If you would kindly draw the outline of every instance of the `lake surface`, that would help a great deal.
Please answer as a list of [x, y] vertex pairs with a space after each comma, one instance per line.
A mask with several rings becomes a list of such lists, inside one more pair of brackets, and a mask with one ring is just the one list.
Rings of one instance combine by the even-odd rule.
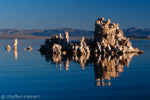
[[[47, 55], [42, 54], [38, 51], [37, 51], [40, 47], [40, 45], [44, 44], [44, 40], [18, 40], [18, 47], [17, 51], [14, 51], [13, 48], [9, 51], [4, 48], [9, 44], [12, 48], [13, 46], [13, 40], [0, 40], [0, 93], [1, 99], [10, 100], [18, 100], [22, 99], [27, 100], [79, 100], [135, 100], [150, 100], [150, 40], [132, 40], [133, 46], [138, 48], [143, 51], [144, 51], [144, 55], [126, 55], [118, 57], [100, 57], [100, 55], [93, 56], [94, 58], [87, 55], [85, 56], [65, 56], [53, 55], [45, 54]], [[28, 46], [33, 47], [33, 50], [29, 51], [23, 49]]]

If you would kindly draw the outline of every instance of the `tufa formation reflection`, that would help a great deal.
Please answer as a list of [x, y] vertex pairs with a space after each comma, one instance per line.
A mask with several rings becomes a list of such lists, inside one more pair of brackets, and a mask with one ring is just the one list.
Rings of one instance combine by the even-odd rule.
[[51, 55], [48, 53], [45, 54], [41, 53], [43, 56], [44, 54], [47, 62], [52, 62], [54, 65], [55, 63], [57, 68], [58, 66], [61, 71], [64, 67], [65, 70], [69, 70], [69, 64], [70, 60], [72, 62], [79, 63], [81, 67], [81, 69], [85, 69], [85, 66], [87, 69], [89, 65], [94, 66], [95, 80], [95, 84], [98, 86], [102, 86], [111, 85], [111, 81], [110, 81], [112, 77], [114, 78], [119, 76], [119, 72], [120, 73], [124, 71], [124, 67], [129, 67], [129, 62], [130, 64], [131, 60], [133, 57], [139, 55], [136, 53], [130, 53], [126, 54], [126, 53], [122, 55], [117, 55], [111, 56], [113, 55], [96, 54], [94, 56], [86, 55], [67, 55], [55, 54]]
[[130, 63], [132, 58], [138, 54], [136, 53], [133, 53], [129, 54], [125, 54], [116, 56], [104, 55], [98, 55], [100, 56], [96, 55], [95, 58], [96, 56], [96, 60], [94, 62], [94, 69], [95, 75], [96, 85], [99, 86], [111, 85], [110, 79], [112, 78], [110, 77], [118, 77], [119, 75], [119, 73], [123, 72], [124, 67], [129, 67], [129, 63]]
[[18, 54], [17, 49], [14, 49], [14, 57], [16, 61], [18, 58]]

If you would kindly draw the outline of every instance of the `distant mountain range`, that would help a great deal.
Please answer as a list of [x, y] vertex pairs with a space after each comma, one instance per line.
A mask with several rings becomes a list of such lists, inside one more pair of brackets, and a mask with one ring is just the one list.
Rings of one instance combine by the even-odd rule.
[[141, 29], [136, 27], [130, 27], [132, 28], [124, 29], [123, 31], [125, 35], [125, 36], [134, 37], [146, 37], [150, 36], [150, 28]]
[[[82, 30], [78, 29], [66, 28], [60, 28], [58, 29], [47, 29], [43, 30], [45, 29], [41, 30], [30, 30], [14, 29], [0, 29], [0, 39], [11, 39], [15, 38], [26, 39], [44, 39], [50, 36], [57, 35], [60, 33], [62, 33], [63, 36], [64, 34], [64, 32], [67, 31], [69, 32], [69, 36], [75, 36], [73, 37], [82, 36], [93, 36], [93, 31]], [[149, 28], [143, 29], [142, 29], [135, 27], [130, 27], [132, 28], [124, 29], [123, 31], [125, 36], [132, 37], [148, 37], [150, 34], [150, 30]]]

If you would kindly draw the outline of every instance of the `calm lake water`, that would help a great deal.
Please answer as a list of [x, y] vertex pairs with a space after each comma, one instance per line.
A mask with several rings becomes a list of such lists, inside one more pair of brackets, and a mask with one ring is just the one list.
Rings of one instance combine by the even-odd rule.
[[[144, 51], [144, 54], [135, 56], [131, 54], [119, 57], [99, 57], [99, 55], [95, 56], [95, 59], [88, 56], [75, 56], [71, 57], [67, 56], [52, 55], [46, 54], [48, 55], [43, 55], [38, 51], [37, 51], [40, 47], [40, 45], [44, 44], [44, 40], [18, 40], [18, 50], [14, 52], [13, 48], [10, 51], [5, 50], [5, 46], [9, 44], [12, 48], [13, 46], [13, 40], [0, 40], [0, 93], [1, 99], [10, 100], [18, 100], [22, 99], [27, 100], [78, 100], [133, 100], [150, 100], [150, 40], [132, 40], [133, 46], [138, 48]], [[33, 47], [33, 50], [29, 51], [23, 49], [28, 46]]]

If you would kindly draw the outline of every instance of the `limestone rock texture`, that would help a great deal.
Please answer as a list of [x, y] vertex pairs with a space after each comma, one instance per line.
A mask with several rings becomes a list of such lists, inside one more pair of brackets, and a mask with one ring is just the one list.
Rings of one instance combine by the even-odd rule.
[[52, 48], [54, 54], [55, 52], [57, 55], [57, 53], [61, 54], [61, 52], [62, 46], [58, 44], [54, 44]]
[[80, 41], [73, 42], [71, 45], [71, 50], [73, 53], [74, 54], [82, 54], [87, 55], [85, 54], [90, 54], [90, 49], [88, 45], [86, 44], [85, 37], [82, 37], [80, 40]]
[[123, 31], [119, 28], [119, 24], [117, 23], [111, 23], [111, 21], [109, 18], [106, 22], [104, 19], [104, 18], [99, 17], [95, 22], [94, 40], [94, 44], [96, 44], [95, 53], [116, 53], [114, 54], [119, 53], [144, 53], [137, 48], [132, 47], [132, 43], [129, 40], [129, 38], [126, 38], [123, 33]]

